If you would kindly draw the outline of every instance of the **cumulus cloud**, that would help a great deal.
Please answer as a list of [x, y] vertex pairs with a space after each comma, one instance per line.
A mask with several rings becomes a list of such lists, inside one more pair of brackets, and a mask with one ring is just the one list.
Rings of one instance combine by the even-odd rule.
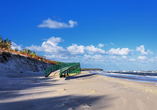
[[[52, 37], [42, 43], [41, 46], [31, 45], [29, 48], [27, 45], [26, 49], [28, 49], [36, 51], [43, 51], [51, 55], [47, 55], [47, 58], [51, 58], [55, 59], [53, 58], [64, 59], [70, 58], [74, 57], [73, 58], [83, 54], [88, 54], [86, 53], [93, 54], [105, 54], [105, 51], [102, 49], [94, 47], [93, 45], [87, 46], [86, 47], [82, 45], [73, 44], [70, 46], [66, 48], [64, 48], [61, 46], [59, 46], [59, 43], [65, 41], [59, 37]], [[96, 61], [97, 60], [101, 60], [98, 58], [102, 58], [101, 61], [104, 61], [104, 58], [103, 58], [98, 55], [96, 55], [89, 58], [88, 56], [88, 59], [92, 59]], [[85, 55], [85, 60], [87, 57], [87, 55]]]
[[67, 24], [65, 23], [52, 20], [49, 18], [46, 20], [44, 20], [42, 24], [38, 25], [39, 28], [46, 28], [44, 27], [50, 28], [54, 28], [58, 29], [63, 28], [72, 28], [77, 25], [77, 22], [72, 20], [69, 20], [69, 24]]
[[144, 45], [141, 45], [139, 48], [137, 45], [136, 50], [136, 51], [140, 51], [142, 55], [145, 55], [149, 53], [145, 51], [145, 49]]
[[127, 55], [131, 54], [132, 50], [129, 50], [129, 48], [121, 48], [123, 49], [117, 48], [118, 49], [111, 48], [107, 53], [107, 54], [116, 55]]
[[116, 56], [111, 56], [110, 58], [114, 60], [115, 61], [116, 61], [120, 62], [118, 61], [123, 62], [132, 62], [137, 61], [133, 58], [127, 58], [127, 56], [123, 56], [120, 58]]
[[66, 51], [62, 48], [64, 47], [58, 46], [54, 46], [47, 42], [43, 42], [41, 47], [45, 49], [44, 50], [45, 52], [54, 53], [60, 53]]
[[52, 37], [50, 38], [46, 41], [43, 42], [41, 46], [37, 46], [33, 45], [29, 47], [25, 47], [28, 49], [38, 51], [44, 51], [50, 53], [60, 53], [65, 51], [63, 48], [63, 47], [57, 45], [64, 40], [60, 39], [62, 38], [56, 37]]
[[53, 46], [57, 46], [59, 43], [65, 41], [59, 37], [52, 37], [48, 39], [47, 42], [48, 43], [52, 45]]
[[138, 58], [136, 59], [143, 60], [147, 59], [147, 57], [145, 56], [138, 56]]
[[16, 43], [12, 42], [11, 41], [12, 45], [11, 48], [15, 50], [15, 49], [22, 50], [22, 45], [17, 45]]
[[[50, 38], [42, 42], [41, 45], [32, 45], [29, 47], [25, 47], [28, 49], [36, 51], [42, 51], [46, 53], [46, 58], [49, 58], [57, 60], [72, 60], [76, 59], [75, 60], [79, 59], [80, 60], [82, 59], [88, 61], [94, 61], [109, 62], [109, 60], [113, 61], [122, 62], [135, 62], [137, 59], [137, 61], [142, 62], [157, 62], [157, 57], [156, 57], [149, 59], [145, 56], [138, 56], [136, 60], [134, 58], [127, 58], [129, 57], [125, 55], [129, 55], [133, 53], [132, 52], [133, 50], [128, 49], [130, 48], [121, 48], [123, 49], [117, 48], [118, 49], [111, 48], [109, 51], [105, 52], [105, 50], [96, 47], [92, 45], [87, 46], [81, 45], [73, 44], [65, 48], [64, 48], [61, 46], [59, 46], [59, 43], [65, 41], [59, 37], [50, 37]], [[16, 48], [21, 51], [22, 47], [21, 45], [19, 46], [13, 42], [12, 48], [14, 49]], [[107, 60], [104, 56], [106, 55], [108, 58]], [[144, 50], [142, 45], [142, 49], [140, 47], [140, 51], [141, 50], [143, 49]], [[147, 52], [150, 53], [152, 52], [148, 50]], [[115, 56], [117, 55], [122, 55], [120, 56]], [[139, 50], [139, 47], [136, 49]], [[113, 56], [108, 56], [111, 55]], [[100, 45], [99, 47], [101, 47]]]
[[138, 56], [138, 58], [137, 58], [139, 62], [144, 63], [156, 63], [157, 61], [157, 57], [148, 58], [145, 56]]
[[97, 61], [108, 62], [108, 60], [107, 60], [101, 55], [95, 55], [93, 56], [85, 54], [83, 58], [84, 60]]
[[88, 53], [91, 54], [105, 54], [105, 50], [98, 48], [97, 48], [92, 45], [88, 46], [85, 48]]
[[67, 47], [68, 52], [70, 52], [72, 54], [83, 54], [85, 49], [86, 48], [82, 45], [78, 46], [77, 44], [72, 44], [72, 46]]
[[101, 47], [99, 48], [104, 47], [104, 44], [99, 43], [98, 47]]

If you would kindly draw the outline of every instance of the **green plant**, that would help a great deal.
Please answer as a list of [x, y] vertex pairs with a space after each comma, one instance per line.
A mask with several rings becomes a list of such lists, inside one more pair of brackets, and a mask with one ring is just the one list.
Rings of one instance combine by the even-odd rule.
[[18, 52], [23, 53], [23, 51], [21, 50]]
[[0, 40], [0, 48], [11, 49], [11, 44], [12, 46], [11, 40], [8, 40], [8, 38], [5, 40], [4, 41], [1, 35]]
[[8, 39], [8, 38], [4, 40], [1, 35], [0, 37], [0, 48], [5, 49], [3, 50], [5, 53], [6, 50], [10, 52], [18, 52], [22, 54], [24, 53], [26, 55], [30, 57], [34, 57], [36, 59], [50, 63], [55, 64], [61, 64], [64, 62], [59, 62], [49, 60], [51, 59], [46, 59], [46, 56], [40, 56], [36, 55], [36, 53], [31, 51], [30, 49], [24, 49], [19, 51], [18, 49], [12, 49], [11, 47], [12, 45], [11, 40]]
[[36, 55], [36, 53], [34, 51], [32, 55], [33, 55], [34, 58]]
[[32, 54], [32, 52], [29, 48], [27, 51], [28, 54]]

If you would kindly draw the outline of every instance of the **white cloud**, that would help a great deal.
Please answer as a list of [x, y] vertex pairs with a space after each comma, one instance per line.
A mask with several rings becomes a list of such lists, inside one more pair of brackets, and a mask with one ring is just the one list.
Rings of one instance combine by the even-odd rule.
[[97, 48], [92, 45], [86, 47], [86, 51], [90, 54], [99, 54], [97, 53], [101, 54], [105, 54], [105, 50], [98, 48]]
[[[59, 43], [65, 41], [59, 37], [50, 37], [50, 38], [46, 40], [40, 45], [39, 46], [33, 45], [29, 47], [25, 47], [28, 49], [36, 51], [41, 51], [46, 52], [46, 58], [50, 58], [54, 60], [62, 60], [62, 59], [67, 61], [67, 60], [71, 61], [76, 60], [83, 60], [81, 59], [88, 61], [94, 61], [109, 62], [108, 60], [120, 62], [133, 62], [138, 61], [144, 63], [146, 63], [157, 62], [157, 57], [156, 57], [149, 59], [145, 56], [138, 56], [136, 60], [133, 58], [127, 58], [129, 57], [125, 55], [130, 55], [133, 50], [128, 49], [130, 48], [121, 48], [123, 49], [117, 48], [118, 49], [111, 48], [109, 51], [105, 52], [105, 50], [96, 47], [92, 45], [87, 46], [81, 45], [73, 44], [69, 46], [64, 48], [61, 46], [59, 46]], [[23, 47], [16, 45], [14, 42], [12, 46], [15, 49], [16, 46], [20, 51], [22, 48]], [[109, 59], [106, 59], [104, 56], [106, 55]], [[115, 56], [117, 55], [123, 55], [121, 56]], [[148, 51], [146, 52], [150, 52], [152, 51]], [[112, 55], [114, 56], [111, 56]]]
[[67, 27], [71, 27], [71, 28], [77, 25], [77, 22], [72, 20], [70, 20], [69, 23], [70, 25]]
[[155, 58], [151, 58], [147, 60], [147, 61], [152, 63], [157, 62], [157, 57], [153, 57]]
[[132, 50], [129, 50], [129, 48], [121, 48], [123, 49], [118, 48], [116, 49], [112, 48], [106, 53], [113, 55], [127, 55], [131, 54]]
[[139, 62], [144, 63], [156, 63], [157, 61], [157, 57], [149, 58], [148, 58], [145, 56], [138, 56], [138, 58], [137, 58]]
[[152, 62], [152, 63], [156, 61], [156, 59], [155, 58], [151, 58], [146, 61], [151, 62]]
[[[33, 45], [29, 47], [25, 47], [28, 49], [36, 51], [43, 51], [48, 53], [49, 54], [54, 54], [47, 57], [51, 58], [55, 58], [54, 57], [58, 58], [62, 59], [60, 58], [66, 59], [67, 57], [69, 58], [79, 56], [79, 54], [83, 54], [87, 53], [94, 54], [105, 54], [105, 51], [99, 48], [94, 47], [93, 45], [87, 46], [86, 47], [82, 45], [73, 44], [70, 46], [64, 49], [62, 46], [58, 46], [60, 45], [58, 44], [64, 40], [58, 37], [52, 37], [42, 43], [42, 45], [40, 46]], [[95, 58], [99, 56], [94, 56]]]
[[54, 46], [47, 42], [43, 42], [42, 44], [42, 48], [44, 48], [44, 51], [51, 53], [60, 53], [66, 51], [62, 48], [64, 47], [58, 46]]
[[59, 37], [54, 38], [56, 37], [52, 37], [48, 39], [47, 42], [48, 43], [49, 43], [53, 46], [57, 46], [59, 43], [65, 41]]
[[115, 56], [111, 56], [110, 58], [116, 61], [121, 61], [121, 58]]
[[32, 45], [29, 47], [28, 46], [24, 48], [32, 50], [37, 51], [44, 51], [44, 48], [40, 46]]
[[72, 20], [69, 20], [69, 24], [67, 24], [65, 23], [52, 20], [49, 18], [46, 20], [44, 20], [42, 24], [38, 25], [38, 27], [46, 28], [44, 27], [53, 28], [58, 28], [56, 29], [65, 28], [72, 28], [77, 25], [77, 22]]
[[153, 54], [153, 52], [149, 50], [147, 50], [148, 53]]
[[11, 41], [12, 45], [11, 48], [15, 50], [15, 49], [22, 50], [22, 45], [17, 45], [16, 43], [12, 42]]
[[122, 56], [123, 59], [127, 59], [127, 57], [126, 56]]
[[107, 60], [101, 55], [95, 55], [93, 56], [85, 54], [83, 58], [84, 60], [95, 61], [99, 61], [108, 62], [108, 60]]
[[98, 47], [101, 47], [99, 48], [104, 47], [104, 44], [99, 43]]
[[140, 51], [142, 55], [145, 55], [149, 53], [145, 51], [145, 49], [144, 45], [141, 45], [139, 48], [137, 45], [136, 50], [136, 51]]
[[67, 50], [72, 54], [83, 54], [85, 49], [86, 48], [82, 45], [78, 46], [77, 44], [73, 44], [72, 46], [67, 47]]
[[127, 61], [132, 62], [137, 61], [133, 58], [127, 58], [126, 56], [122, 56], [122, 58], [120, 58], [116, 56], [111, 56], [110, 58], [114, 60], [120, 62], [118, 61], [123, 62], [129, 62]]
[[129, 58], [131, 59], [129, 59], [127, 60], [133, 62], [136, 61], [134, 58]]
[[147, 57], [145, 56], [138, 56], [138, 58], [136, 59], [143, 60], [147, 59]]
[[68, 59], [69, 57], [68, 56], [56, 55], [46, 55], [45, 54], [46, 58], [51, 59], [58, 59], [56, 60]]
[[66, 51], [60, 46], [57, 45], [64, 40], [62, 40], [62, 39], [58, 37], [54, 38], [56, 37], [52, 37], [50, 38], [46, 41], [43, 42], [41, 46], [35, 46], [33, 45], [29, 47], [25, 47], [28, 49], [38, 51], [44, 51], [50, 53], [60, 53]]

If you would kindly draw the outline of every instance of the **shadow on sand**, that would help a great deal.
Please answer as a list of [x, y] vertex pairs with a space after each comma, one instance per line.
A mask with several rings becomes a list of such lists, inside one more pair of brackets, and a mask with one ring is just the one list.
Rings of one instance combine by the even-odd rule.
[[8, 78], [0, 79], [0, 101], [4, 99], [15, 98], [25, 95], [33, 94], [33, 90], [32, 93], [23, 94], [19, 93], [21, 90], [25, 90], [33, 88], [39, 88], [37, 87], [43, 88], [47, 86], [53, 87], [51, 86], [61, 85], [56, 83], [55, 82], [59, 81], [53, 78], [45, 78], [43, 75], [42, 78], [40, 74], [38, 75], [33, 75], [24, 77], [24, 75], [21, 77], [20, 77], [17, 75], [6, 75], [7, 77]]
[[[54, 95], [44, 98], [31, 98], [33, 93], [33, 91], [30, 93], [19, 93], [20, 90], [25, 90], [37, 87], [40, 87], [40, 89], [44, 89], [45, 85], [49, 87], [64, 84], [62, 83], [52, 83], [53, 81], [55, 82], [59, 81], [57, 79], [49, 78], [41, 78], [37, 79], [36, 77], [32, 77], [30, 78], [14, 78], [4, 79], [4, 82], [0, 84], [0, 108], [3, 110], [38, 110], [36, 109], [45, 110], [61, 110], [86, 109], [90, 109], [94, 110], [107, 108], [109, 105], [110, 107], [109, 103], [115, 98], [111, 98], [113, 97], [106, 95], [102, 96], [98, 96], [86, 95], [88, 96], [82, 95], [62, 95], [52, 96]], [[87, 78], [95, 77], [96, 74], [80, 74], [72, 76], [66, 78], [66, 80], [70, 79]], [[21, 96], [29, 95], [28, 99], [22, 99]], [[44, 92], [39, 90], [39, 92], [38, 93], [42, 95]], [[14, 100], [14, 98], [20, 99], [20, 101]], [[48, 92], [57, 92], [52, 90], [50, 91], [45, 91]], [[12, 101], [8, 99], [13, 99]], [[6, 102], [5, 100], [6, 98]]]
[[79, 74], [71, 76], [65, 78], [65, 80], [75, 79], [82, 78], [90, 78], [94, 76], [94, 75], [98, 75], [95, 73], [90, 73], [92, 74], [87, 74], [85, 75]]
[[[16, 110], [38, 110], [36, 109], [45, 110], [65, 110], [82, 109], [90, 109], [94, 110], [107, 108], [109, 105], [110, 107], [109, 102], [111, 102], [113, 98], [109, 98], [109, 96], [78, 96], [70, 95], [66, 95], [64, 96], [52, 97], [48, 98], [44, 98], [29, 100], [18, 101], [12, 102], [1, 103], [0, 106], [3, 110], [11, 110], [9, 109]], [[99, 106], [96, 107], [97, 103]], [[104, 98], [103, 99], [103, 100], [100, 99]]]

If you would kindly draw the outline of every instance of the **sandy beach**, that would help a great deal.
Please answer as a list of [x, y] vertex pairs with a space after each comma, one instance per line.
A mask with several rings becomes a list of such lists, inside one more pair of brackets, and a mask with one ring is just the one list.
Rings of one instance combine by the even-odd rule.
[[1, 73], [0, 78], [0, 110], [157, 110], [157, 87], [156, 83], [140, 82], [114, 78], [107, 77], [96, 74], [92, 74], [87, 72], [88, 71], [84, 71], [79, 74], [65, 78], [55, 78], [51, 77], [45, 78], [42, 72], [35, 73], [31, 72], [19, 73], [4, 73], [6, 74]]

